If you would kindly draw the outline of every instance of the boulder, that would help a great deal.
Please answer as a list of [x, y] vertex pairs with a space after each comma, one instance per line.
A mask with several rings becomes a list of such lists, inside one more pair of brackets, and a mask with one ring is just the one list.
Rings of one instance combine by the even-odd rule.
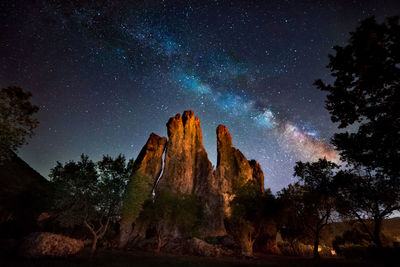
[[54, 257], [63, 257], [73, 255], [79, 252], [84, 246], [83, 241], [75, 239], [61, 235], [44, 232], [36, 232], [32, 233], [22, 240], [19, 250], [19, 254], [24, 257], [31, 258], [37, 258], [49, 256]]
[[200, 239], [196, 238], [191, 238], [187, 243], [187, 248], [189, 253], [195, 255], [211, 257], [218, 257], [226, 254], [224, 250], [221, 248], [210, 244]]

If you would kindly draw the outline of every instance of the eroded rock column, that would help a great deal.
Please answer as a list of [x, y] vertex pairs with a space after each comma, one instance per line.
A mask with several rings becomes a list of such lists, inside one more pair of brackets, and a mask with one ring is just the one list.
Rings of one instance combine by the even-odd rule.
[[152, 133], [135, 161], [131, 178], [127, 186], [123, 201], [122, 216], [120, 226], [120, 235], [119, 246], [124, 247], [129, 240], [132, 230], [132, 225], [140, 214], [141, 208], [145, 200], [150, 197], [155, 184], [162, 170], [162, 157], [167, 141], [166, 137], [161, 137], [153, 133]]

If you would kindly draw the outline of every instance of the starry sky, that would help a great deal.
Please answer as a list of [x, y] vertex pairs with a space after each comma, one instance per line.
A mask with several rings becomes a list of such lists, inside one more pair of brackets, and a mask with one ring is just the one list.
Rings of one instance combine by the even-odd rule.
[[380, 22], [386, 17], [400, 14], [400, 1], [392, 1], [240, 1], [113, 1], [51, 0], [0, 1], [0, 88], [15, 84], [33, 92], [32, 102], [41, 107], [38, 116], [40, 124], [33, 139], [18, 154], [45, 177], [57, 161], [77, 160], [82, 152], [97, 160], [104, 154], [115, 156], [120, 153], [135, 159], [151, 132], [166, 137], [165, 124], [170, 116], [192, 109], [202, 122], [203, 141], [211, 161], [216, 165], [216, 128], [220, 123], [227, 126], [233, 138], [234, 146], [240, 149], [248, 159], [256, 159], [262, 166], [265, 177], [265, 186], [275, 192], [297, 179], [292, 177], [295, 161], [315, 160], [324, 156], [331, 160], [337, 160], [337, 154], [328, 143], [336, 128], [324, 107], [325, 94], [314, 87], [313, 81], [320, 78], [328, 83], [332, 80], [326, 67], [333, 45], [345, 45], [351, 31], [365, 18], [375, 15]]

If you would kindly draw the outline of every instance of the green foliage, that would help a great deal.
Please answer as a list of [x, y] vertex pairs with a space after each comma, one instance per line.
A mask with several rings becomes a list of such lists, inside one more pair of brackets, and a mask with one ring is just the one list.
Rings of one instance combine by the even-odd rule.
[[175, 193], [167, 191], [162, 191], [157, 193], [154, 199], [146, 201], [145, 207], [141, 215], [141, 219], [146, 220], [157, 228], [159, 232], [164, 229], [171, 231], [172, 230], [177, 230], [182, 234], [189, 236], [193, 236], [202, 219], [202, 211], [201, 204], [194, 195], [188, 195], [179, 193]]
[[49, 177], [54, 185], [55, 191], [55, 196], [53, 208], [60, 211], [58, 214], [57, 219], [64, 227], [71, 227], [82, 224], [86, 216], [95, 212], [94, 204], [99, 197], [98, 194], [98, 175], [95, 163], [89, 159], [86, 155], [82, 154], [79, 162], [70, 161], [64, 165], [59, 162], [58, 161], [55, 167], [51, 169]]
[[55, 189], [55, 198], [53, 204], [53, 209], [57, 215], [56, 219], [63, 227], [86, 226], [93, 236], [92, 253], [96, 248], [97, 240], [103, 237], [108, 229], [109, 223], [119, 220], [122, 197], [128, 178], [132, 168], [132, 160], [127, 163], [124, 156], [120, 155], [114, 159], [109, 156], [103, 156], [102, 160], [96, 163], [89, 159], [88, 156], [82, 154], [79, 162], [69, 161], [64, 165], [58, 162], [56, 166], [51, 170], [50, 177]]
[[249, 181], [239, 189], [234, 199], [232, 200], [231, 205], [232, 212], [230, 217], [226, 219], [225, 223], [228, 231], [234, 238], [238, 244], [240, 244], [243, 253], [252, 255], [253, 245], [258, 236], [263, 233], [264, 225], [268, 220], [268, 224], [275, 215], [279, 207], [276, 200], [268, 189], [265, 193], [254, 181]]
[[232, 184], [232, 191], [234, 194], [238, 193], [245, 184], [246, 178], [242, 176], [236, 176], [238, 177], [233, 177]]
[[32, 94], [19, 87], [14, 86], [10, 86], [0, 90], [0, 160], [10, 157], [10, 151], [16, 152], [18, 148], [26, 143], [26, 137], [32, 137], [34, 132], [33, 131], [38, 125], [38, 120], [32, 117], [39, 110], [38, 106], [33, 105], [30, 101]]
[[146, 175], [135, 171], [133, 175], [130, 179], [127, 185], [125, 193], [123, 197], [122, 218], [122, 223], [126, 222], [130, 224], [136, 221], [140, 214], [143, 208], [145, 201], [150, 198], [151, 187], [148, 185], [149, 177]]

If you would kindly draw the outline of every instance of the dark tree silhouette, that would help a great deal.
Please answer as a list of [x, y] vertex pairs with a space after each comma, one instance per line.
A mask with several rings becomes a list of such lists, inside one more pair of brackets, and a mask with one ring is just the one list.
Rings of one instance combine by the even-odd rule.
[[338, 189], [336, 197], [337, 209], [345, 218], [353, 219], [354, 218], [358, 220], [364, 230], [377, 247], [382, 247], [381, 234], [382, 221], [400, 207], [399, 198], [399, 192], [400, 188], [397, 182], [379, 175], [378, 173], [373, 174], [367, 171], [358, 170], [354, 170], [339, 171], [335, 178]]
[[336, 55], [329, 55], [330, 61], [328, 68], [335, 79], [333, 85], [328, 85], [319, 80], [314, 83], [319, 89], [328, 92], [326, 103], [326, 107], [330, 113], [332, 121], [339, 123], [338, 128], [346, 128], [346, 132], [336, 133], [331, 141], [340, 153], [342, 160], [348, 164], [348, 170], [340, 173], [337, 180], [342, 182], [338, 195], [342, 213], [356, 217], [369, 233], [368, 221], [372, 218], [374, 223], [373, 240], [378, 247], [382, 246], [379, 236], [382, 220], [400, 207], [400, 75], [400, 29], [398, 17], [388, 18], [385, 22], [380, 24], [373, 17], [362, 21], [361, 25], [353, 32], [347, 45], [343, 47], [335, 46]]
[[260, 187], [257, 183], [250, 181], [237, 190], [235, 198], [231, 201], [231, 216], [224, 221], [228, 231], [240, 246], [244, 256], [251, 257], [253, 256], [253, 246], [258, 237], [264, 233], [268, 224], [270, 224], [276, 213], [277, 213], [278, 205], [277, 201], [269, 189], [264, 191]]
[[[325, 159], [321, 159], [317, 162], [309, 163], [296, 162], [295, 171], [294, 175], [299, 177], [302, 184], [298, 183], [288, 186], [288, 188], [283, 189], [280, 195], [286, 206], [286, 208], [291, 215], [290, 218], [294, 218], [307, 229], [314, 241], [314, 248], [313, 250], [314, 258], [320, 258], [318, 249], [321, 230], [329, 223], [334, 211], [335, 203], [334, 199], [335, 191], [333, 182], [334, 180], [334, 170], [339, 166]], [[295, 224], [286, 226], [289, 227], [294, 227], [293, 231], [301, 227]]]
[[373, 170], [395, 178], [399, 178], [400, 164], [400, 137], [400, 29], [398, 17], [388, 18], [386, 23], [378, 24], [373, 17], [365, 20], [352, 34], [348, 45], [344, 47], [335, 46], [336, 56], [330, 55], [330, 62], [328, 66], [335, 81], [333, 85], [324, 84], [320, 79], [315, 82], [318, 88], [328, 92], [326, 106], [333, 122], [339, 122], [339, 128], [353, 127], [357, 130], [352, 133], [348, 132], [335, 134], [332, 143], [337, 147], [344, 161], [357, 165], [362, 165]]
[[11, 151], [16, 152], [18, 148], [26, 143], [26, 137], [32, 137], [34, 132], [33, 131], [38, 125], [38, 120], [32, 117], [39, 110], [38, 106], [33, 105], [30, 101], [32, 94], [28, 91], [16, 86], [10, 86], [0, 90], [0, 162], [4, 159], [11, 157]]
[[57, 211], [56, 220], [66, 227], [80, 226], [83, 225], [89, 230], [93, 238], [91, 253], [95, 252], [98, 240], [102, 239], [109, 228], [110, 223], [119, 219], [122, 202], [122, 195], [125, 189], [127, 181], [132, 170], [133, 160], [130, 160], [127, 164], [124, 156], [120, 155], [114, 159], [109, 156], [103, 156], [103, 159], [96, 164], [88, 158], [88, 156], [82, 154], [79, 162], [70, 161], [64, 165], [57, 161], [57, 166], [51, 169], [50, 177], [55, 189], [55, 198], [53, 208]]

